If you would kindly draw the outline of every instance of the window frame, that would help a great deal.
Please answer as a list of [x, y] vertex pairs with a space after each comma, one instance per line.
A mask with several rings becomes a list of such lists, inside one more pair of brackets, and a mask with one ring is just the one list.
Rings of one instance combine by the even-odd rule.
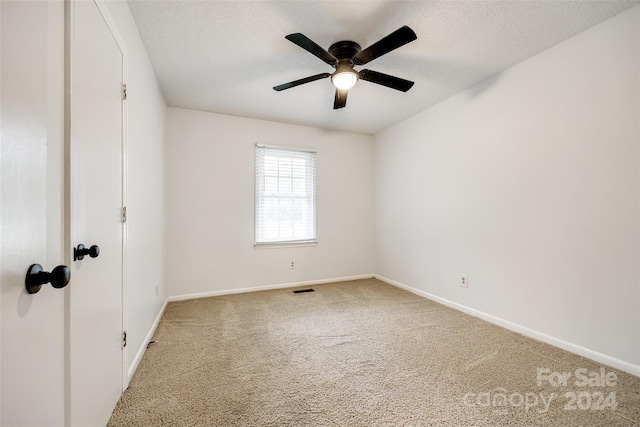
[[[317, 235], [317, 150], [309, 148], [271, 145], [256, 143], [254, 147], [254, 244], [255, 249], [270, 248], [278, 248], [300, 246], [317, 246]], [[261, 199], [263, 196], [259, 185], [264, 185], [264, 164], [260, 165], [259, 149], [267, 150], [309, 154], [312, 163], [305, 168], [305, 178], [310, 179], [310, 189], [311, 195], [307, 194], [306, 199], [310, 198], [312, 205], [312, 230], [313, 237], [302, 239], [279, 240], [259, 241], [259, 210]], [[311, 172], [306, 169], [311, 167]]]

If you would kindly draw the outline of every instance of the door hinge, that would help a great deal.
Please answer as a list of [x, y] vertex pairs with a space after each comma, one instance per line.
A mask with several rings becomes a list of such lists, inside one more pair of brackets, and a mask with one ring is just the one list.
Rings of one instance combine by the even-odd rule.
[[122, 100], [127, 100], [127, 85], [123, 83], [122, 86]]
[[123, 348], [127, 346], [127, 332], [125, 331], [123, 331]]
[[122, 223], [126, 223], [127, 219], [127, 210], [126, 206], [122, 208]]

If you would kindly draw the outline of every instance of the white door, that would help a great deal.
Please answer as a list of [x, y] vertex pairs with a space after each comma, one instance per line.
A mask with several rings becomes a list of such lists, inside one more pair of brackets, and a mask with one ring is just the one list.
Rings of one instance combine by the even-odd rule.
[[75, 426], [105, 426], [123, 390], [123, 353], [122, 344], [123, 322], [123, 257], [124, 225], [122, 219], [123, 195], [123, 106], [122, 86], [124, 78], [124, 48], [104, 4], [91, 1], [70, 2], [71, 96], [70, 101], [70, 243], [76, 249], [80, 243], [88, 248], [96, 244], [99, 248], [99, 255], [93, 259], [90, 255], [71, 263], [72, 281], [68, 294], [69, 365], [68, 404], [68, 424]]
[[64, 317], [64, 291], [45, 284], [37, 294], [28, 294], [25, 289], [25, 273], [31, 264], [41, 264], [46, 272], [64, 263], [61, 243], [62, 201], [62, 135], [63, 113], [62, 103], [63, 83], [63, 4], [59, 2], [0, 1], [0, 319], [0, 425], [25, 427], [64, 425], [63, 385]]

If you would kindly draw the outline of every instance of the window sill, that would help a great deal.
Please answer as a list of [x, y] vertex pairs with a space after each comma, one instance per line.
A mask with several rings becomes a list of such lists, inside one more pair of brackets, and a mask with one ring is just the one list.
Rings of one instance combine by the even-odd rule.
[[271, 243], [254, 243], [254, 249], [276, 249], [281, 248], [304, 247], [312, 247], [318, 245], [318, 241], [307, 241], [303, 242], [285, 242], [279, 243], [275, 242]]

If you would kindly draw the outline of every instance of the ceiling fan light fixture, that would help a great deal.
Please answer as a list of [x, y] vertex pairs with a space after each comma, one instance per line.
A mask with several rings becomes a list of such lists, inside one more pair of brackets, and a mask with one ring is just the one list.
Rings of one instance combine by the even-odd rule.
[[353, 87], [356, 83], [358, 79], [358, 74], [354, 70], [350, 69], [348, 70], [340, 70], [332, 75], [331, 80], [334, 86], [338, 89], [343, 90], [347, 90]]
[[331, 82], [336, 87], [333, 110], [345, 108], [348, 92], [360, 79], [400, 91], [406, 92], [413, 86], [414, 82], [390, 75], [366, 69], [358, 71], [354, 70], [354, 66], [361, 66], [406, 44], [417, 39], [415, 32], [405, 25], [364, 49], [356, 42], [348, 40], [339, 41], [334, 43], [326, 50], [301, 33], [288, 34], [285, 38], [318, 58], [335, 69], [334, 73], [322, 73], [293, 81], [273, 87], [274, 91], [281, 91], [318, 80], [331, 77]]

